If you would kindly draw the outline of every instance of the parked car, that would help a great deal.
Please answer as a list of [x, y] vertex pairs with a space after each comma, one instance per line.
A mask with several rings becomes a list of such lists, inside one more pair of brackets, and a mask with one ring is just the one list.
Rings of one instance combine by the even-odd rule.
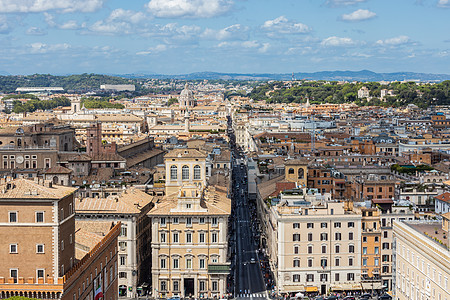
[[391, 296], [388, 294], [384, 294], [380, 296], [379, 295], [378, 300], [392, 300], [392, 296]]
[[255, 257], [254, 259], [253, 256], [250, 260], [250, 263], [254, 264], [255, 263], [256, 263]]

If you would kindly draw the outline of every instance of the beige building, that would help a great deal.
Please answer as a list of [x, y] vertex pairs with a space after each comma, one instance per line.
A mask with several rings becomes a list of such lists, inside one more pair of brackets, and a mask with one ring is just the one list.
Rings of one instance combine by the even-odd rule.
[[270, 207], [267, 217], [270, 225], [265, 229], [268, 242], [267, 246], [275, 275], [276, 283], [279, 295], [298, 292], [313, 292], [321, 294], [325, 294], [330, 291], [350, 291], [361, 290], [361, 215], [344, 209], [344, 203], [333, 202], [329, 193], [322, 195], [315, 189], [304, 189], [287, 190], [282, 193], [279, 203]]
[[229, 273], [230, 264], [228, 260], [228, 220], [231, 210], [231, 201], [227, 195], [227, 188], [220, 185], [211, 185], [206, 187], [206, 173], [205, 169], [206, 157], [202, 152], [192, 149], [177, 149], [167, 154], [165, 158], [166, 168], [166, 194], [164, 198], [155, 203], [155, 207], [148, 213], [152, 221], [152, 284], [154, 297], [169, 297], [173, 296], [188, 297], [222, 297], [227, 291], [227, 284], [226, 280]]
[[450, 215], [446, 215], [443, 221], [406, 221], [394, 223], [394, 234], [396, 242], [395, 256], [396, 260], [395, 271], [395, 299], [404, 300], [446, 300], [450, 299], [450, 288], [449, 284], [450, 274], [449, 228], [448, 221]]

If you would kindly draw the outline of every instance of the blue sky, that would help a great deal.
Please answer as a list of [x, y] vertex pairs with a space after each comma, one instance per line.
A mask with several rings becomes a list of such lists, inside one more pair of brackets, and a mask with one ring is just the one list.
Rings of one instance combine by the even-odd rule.
[[450, 74], [450, 0], [164, 0], [0, 0], [0, 71], [17, 74], [49, 73], [53, 74], [94, 73], [126, 74], [131, 73], [181, 74], [205, 71], [247, 73], [276, 73], [309, 72], [332, 70], [358, 70], [367, 69], [377, 72], [390, 72], [405, 71]]

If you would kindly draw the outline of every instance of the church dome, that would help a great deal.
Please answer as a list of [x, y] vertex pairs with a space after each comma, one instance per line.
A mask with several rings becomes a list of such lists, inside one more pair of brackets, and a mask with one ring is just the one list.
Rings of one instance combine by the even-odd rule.
[[186, 83], [185, 87], [181, 92], [179, 97], [179, 101], [180, 107], [191, 107], [195, 106], [195, 100], [193, 91], [189, 89], [188, 83]]

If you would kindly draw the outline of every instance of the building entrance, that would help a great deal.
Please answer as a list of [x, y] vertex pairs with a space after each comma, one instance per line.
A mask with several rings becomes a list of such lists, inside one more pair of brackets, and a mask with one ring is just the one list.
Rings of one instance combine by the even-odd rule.
[[185, 278], [184, 281], [184, 297], [190, 297], [194, 296], [194, 279], [189, 278]]

